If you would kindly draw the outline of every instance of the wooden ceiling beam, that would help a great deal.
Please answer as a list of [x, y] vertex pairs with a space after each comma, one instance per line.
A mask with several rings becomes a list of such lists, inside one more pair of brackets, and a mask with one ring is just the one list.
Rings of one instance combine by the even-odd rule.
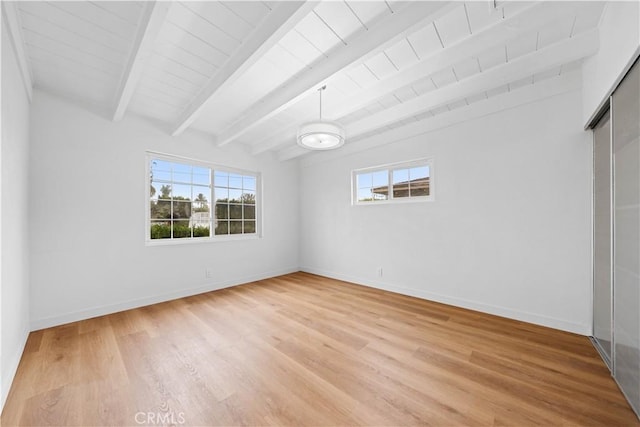
[[399, 121], [454, 102], [462, 100], [466, 97], [499, 87], [533, 75], [589, 56], [597, 52], [598, 48], [598, 30], [591, 31], [568, 39], [527, 55], [522, 56], [502, 65], [494, 67], [453, 84], [429, 92], [423, 95], [366, 117], [346, 126], [347, 138], [351, 138]]
[[[507, 92], [477, 103], [450, 111], [395, 129], [382, 131], [377, 135], [348, 144], [338, 150], [314, 153], [314, 156], [306, 156], [300, 160], [302, 165], [313, 164], [317, 162], [325, 161], [364, 150], [395, 143], [457, 124], [462, 123], [530, 103], [542, 100], [560, 94], [579, 90], [581, 86], [580, 70], [576, 70], [532, 85], [521, 88], [513, 92]], [[297, 146], [290, 146], [278, 152], [278, 159], [282, 161], [291, 160], [309, 153], [309, 150], [305, 150]]]
[[380, 19], [366, 31], [353, 38], [348, 40], [346, 45], [339, 45], [328, 53], [329, 58], [321, 60], [314, 65], [313, 69], [289, 80], [277, 89], [254, 104], [243, 117], [230, 126], [218, 136], [218, 145], [223, 146], [235, 140], [249, 130], [296, 103], [331, 77], [345, 68], [365, 59], [374, 52], [378, 52], [393, 44], [403, 37], [415, 31], [421, 25], [435, 20], [454, 8], [456, 2], [418, 2], [411, 2], [403, 8]]
[[116, 97], [113, 115], [113, 120], [118, 121], [122, 119], [129, 105], [144, 70], [145, 64], [149, 57], [153, 54], [155, 42], [165, 20], [171, 4], [169, 1], [146, 1], [144, 4], [136, 35], [126, 67], [120, 80]]
[[274, 8], [243, 42], [238, 49], [225, 63], [208, 82], [195, 98], [188, 105], [172, 128], [171, 134], [175, 136], [181, 133], [195, 121], [208, 102], [223, 89], [232, 84], [253, 65], [287, 33], [293, 29], [301, 20], [311, 12], [318, 2], [314, 1], [282, 1], [275, 4]]

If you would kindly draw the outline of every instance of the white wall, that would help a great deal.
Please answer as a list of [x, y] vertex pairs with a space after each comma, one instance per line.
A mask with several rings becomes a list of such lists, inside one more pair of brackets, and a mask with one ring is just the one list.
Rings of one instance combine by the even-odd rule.
[[[209, 137], [191, 131], [175, 138], [155, 123], [130, 115], [121, 122], [115, 123], [55, 96], [36, 90], [32, 105], [32, 155], [30, 161], [32, 206], [30, 214], [31, 234], [31, 322], [35, 329], [249, 281], [298, 270], [298, 190], [296, 164], [279, 163], [270, 156], [252, 157], [240, 146], [218, 149]], [[145, 246], [145, 150], [152, 150], [209, 161], [229, 166], [262, 172], [264, 188], [264, 235], [263, 239], [149, 247]], [[213, 271], [212, 279], [204, 278], [207, 267]]]
[[1, 161], [1, 200], [0, 293], [1, 297], [0, 344], [0, 409], [3, 406], [18, 365], [29, 330], [28, 212], [29, 103], [7, 30], [6, 25], [2, 25], [2, 134], [0, 155]]
[[[591, 328], [590, 218], [591, 136], [582, 130], [580, 91], [571, 92], [388, 145], [324, 161], [301, 161], [301, 265], [303, 270], [575, 332], [589, 335]], [[434, 157], [436, 201], [424, 203], [364, 206], [350, 206], [350, 174], [353, 169], [413, 159]], [[377, 277], [377, 267], [383, 267], [383, 277]]]
[[600, 44], [598, 53], [586, 59], [583, 65], [583, 125], [586, 125], [601, 103], [611, 93], [614, 86], [622, 76], [623, 70], [638, 53], [640, 48], [640, 1], [611, 1], [606, 3], [599, 27]]

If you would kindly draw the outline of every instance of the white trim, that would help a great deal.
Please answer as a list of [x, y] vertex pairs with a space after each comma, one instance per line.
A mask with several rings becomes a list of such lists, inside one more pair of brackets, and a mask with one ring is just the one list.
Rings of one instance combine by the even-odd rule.
[[300, 271], [349, 282], [369, 287], [441, 303], [467, 309], [525, 322], [560, 330], [587, 336], [589, 332], [589, 325], [572, 322], [566, 320], [549, 317], [536, 314], [488, 304], [470, 300], [454, 297], [417, 289], [398, 286], [375, 280], [365, 279], [340, 273], [308, 267], [301, 267]]
[[212, 282], [203, 286], [185, 289], [173, 292], [140, 298], [107, 305], [99, 306], [45, 318], [31, 320], [31, 330], [35, 331], [72, 322], [79, 321], [110, 314], [186, 297], [241, 285], [257, 281], [292, 273], [299, 271], [297, 267], [288, 268], [256, 274], [218, 282]]
[[22, 33], [22, 27], [20, 21], [19, 14], [17, 10], [16, 2], [2, 1], [2, 12], [10, 37], [10, 41], [20, 70], [22, 81], [30, 103], [32, 101], [33, 91], [33, 81], [30, 67], [24, 47], [24, 39]]
[[640, 60], [640, 46], [638, 46], [635, 51], [618, 76], [614, 81], [609, 89], [594, 111], [588, 119], [584, 126], [584, 130], [588, 130], [590, 127], [595, 126], [600, 117], [601, 112], [606, 108], [606, 106], [610, 101], [610, 97], [620, 84], [637, 60]]
[[24, 351], [30, 331], [26, 328], [22, 333], [23, 336], [21, 344], [13, 355], [5, 355], [10, 361], [7, 370], [1, 373], [2, 385], [0, 400], [0, 413], [1, 413], [9, 393]]

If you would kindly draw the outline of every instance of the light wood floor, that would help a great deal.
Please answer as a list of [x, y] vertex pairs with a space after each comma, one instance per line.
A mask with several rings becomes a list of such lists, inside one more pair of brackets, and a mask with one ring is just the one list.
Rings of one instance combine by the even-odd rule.
[[580, 336], [302, 273], [298, 273], [35, 332], [30, 336], [1, 420], [2, 425], [266, 425], [592, 425], [607, 426], [640, 425], [587, 338]]

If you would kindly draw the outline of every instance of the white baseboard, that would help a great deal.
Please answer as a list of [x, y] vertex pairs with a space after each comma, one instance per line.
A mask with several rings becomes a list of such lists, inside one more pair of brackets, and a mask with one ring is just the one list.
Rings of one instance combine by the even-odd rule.
[[125, 301], [118, 303], [95, 307], [50, 317], [31, 320], [31, 331], [33, 331], [100, 316], [172, 300], [235, 286], [239, 285], [299, 271], [298, 266], [285, 269], [272, 271], [260, 274], [236, 278], [226, 281], [211, 283], [200, 287], [184, 289], [174, 292], [142, 298]]
[[364, 279], [340, 273], [309, 267], [301, 267], [300, 271], [306, 272], [345, 281], [392, 292], [473, 310], [525, 322], [539, 325], [586, 336], [590, 335], [591, 327], [588, 325], [570, 322], [562, 319], [558, 319], [531, 313], [519, 311], [504, 307], [495, 306], [475, 301], [468, 300], [411, 288], [402, 287], [375, 280]]
[[[1, 373], [1, 379], [0, 412], [1, 413], [3, 409], [20, 362], [30, 332], [25, 328], [23, 332], [23, 336], [21, 344], [14, 353], [10, 355], [10, 362], [7, 370]], [[6, 352], [6, 349], [2, 350]]]

